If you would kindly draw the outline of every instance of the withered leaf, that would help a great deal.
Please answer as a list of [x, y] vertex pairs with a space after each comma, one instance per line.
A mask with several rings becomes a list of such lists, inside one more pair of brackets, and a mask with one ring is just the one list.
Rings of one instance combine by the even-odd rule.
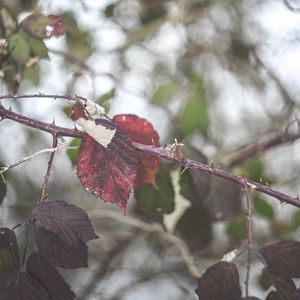
[[241, 290], [239, 282], [239, 275], [237, 267], [234, 263], [224, 262], [218, 262], [207, 269], [198, 281], [198, 286], [196, 292], [200, 300], [239, 300], [241, 297]]
[[51, 262], [58, 267], [65, 268], [73, 268], [88, 267], [87, 263], [88, 257], [87, 245], [81, 241], [76, 245], [69, 246], [60, 239], [58, 235], [48, 230], [41, 226], [37, 226], [35, 236], [37, 245], [40, 252], [44, 253]]
[[110, 143], [105, 147], [95, 141], [92, 137], [87, 134], [84, 134], [81, 144], [76, 166], [78, 178], [85, 189], [90, 191], [98, 198], [113, 203], [117, 203], [124, 215], [127, 201], [132, 188], [136, 186], [136, 179], [138, 164], [136, 156], [136, 151], [127, 137], [127, 136], [116, 124], [111, 121], [102, 119], [97, 119], [95, 122], [110, 129], [116, 129], [115, 134]]
[[44, 288], [35, 281], [31, 276], [26, 273], [22, 271], [16, 271], [8, 273], [0, 276], [0, 299], [3, 300], [42, 300], [40, 299], [46, 300], [50, 300], [50, 297]]
[[20, 267], [20, 261], [18, 247], [16, 237], [13, 231], [7, 228], [0, 228], [0, 274], [18, 270]]
[[86, 212], [79, 208], [71, 204], [67, 204], [66, 202], [62, 201], [53, 201], [49, 202], [45, 202], [40, 204], [33, 210], [32, 215], [32, 219], [38, 221], [38, 225], [42, 226], [48, 230], [58, 235], [61, 241], [65, 243], [68, 246], [74, 246], [78, 245], [82, 242], [87, 242], [90, 240], [98, 238], [94, 231], [89, 218]]
[[63, 22], [60, 16], [50, 15], [46, 16], [39, 12], [37, 12], [30, 15], [23, 20], [20, 24], [23, 30], [37, 38], [42, 39], [49, 38], [53, 36], [59, 36], [64, 34], [67, 30], [67, 28]]
[[64, 279], [57, 270], [51, 263], [42, 253], [38, 252], [33, 252], [28, 259], [26, 267], [27, 273], [31, 275], [34, 279], [46, 289], [52, 299], [59, 300], [71, 300], [75, 298], [75, 294], [71, 291], [70, 286], [66, 283]]
[[[131, 141], [139, 143], [146, 145], [151, 145], [156, 147], [160, 146], [159, 140], [159, 136], [150, 122], [145, 119], [132, 114], [120, 114], [114, 116], [113, 121], [117, 123], [121, 128], [128, 136]], [[160, 166], [160, 159], [156, 156], [150, 153], [145, 152], [141, 151], [137, 151], [138, 161], [139, 159], [138, 178], [138, 185], [145, 183], [149, 183], [156, 187], [156, 175], [159, 170]]]

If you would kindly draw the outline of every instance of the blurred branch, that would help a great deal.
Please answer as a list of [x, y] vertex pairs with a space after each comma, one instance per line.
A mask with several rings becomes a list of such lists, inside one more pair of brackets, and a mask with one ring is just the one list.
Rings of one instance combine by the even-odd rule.
[[283, 0], [284, 3], [286, 7], [290, 10], [294, 12], [300, 12], [300, 7], [295, 7], [291, 4], [289, 0]]
[[93, 209], [92, 211], [88, 212], [89, 216], [92, 217], [108, 218], [120, 221], [127, 224], [149, 233], [158, 233], [161, 238], [176, 246], [180, 253], [185, 263], [188, 270], [192, 276], [196, 278], [200, 277], [200, 274], [192, 256], [187, 246], [184, 241], [174, 235], [164, 231], [162, 227], [157, 224], [150, 224], [134, 218], [127, 216], [124, 218], [120, 218], [120, 214], [117, 212], [109, 210], [97, 210]]
[[239, 153], [234, 154], [227, 166], [230, 168], [232, 168], [258, 155], [264, 154], [266, 151], [272, 148], [286, 144], [292, 143], [296, 140], [300, 138], [300, 132], [294, 133], [290, 133], [286, 130], [283, 132], [281, 132], [272, 137], [268, 140], [261, 143], [255, 144], [247, 147], [239, 151], [237, 152]]
[[[236, 175], [228, 171], [223, 170], [212, 165], [211, 166], [183, 157], [178, 157], [175, 153], [171, 146], [155, 147], [132, 142], [134, 147], [139, 150], [151, 153], [157, 156], [174, 162], [187, 168], [197, 169], [198, 170], [224, 179], [236, 183], [242, 188], [250, 188], [254, 190], [268, 195], [275, 198], [284, 203], [288, 203], [297, 207], [300, 207], [300, 202], [299, 197], [291, 197], [278, 191], [273, 190], [268, 186], [247, 179], [243, 176]], [[84, 133], [76, 129], [70, 129], [47, 123], [23, 116], [5, 108], [0, 104], [0, 121], [4, 119], [9, 119], [33, 128], [48, 132], [58, 137], [63, 136], [82, 138]], [[69, 96], [57, 96], [57, 98], [62, 98], [69, 99]], [[48, 95], [44, 95], [44, 97], [52, 97]], [[3, 99], [4, 97], [0, 95], [0, 99]], [[41, 97], [41, 94], [36, 96]]]
[[116, 246], [114, 246], [103, 261], [103, 262], [95, 273], [90, 281], [76, 298], [78, 300], [82, 300], [88, 297], [95, 288], [99, 282], [110, 270], [110, 266], [114, 259], [126, 250], [129, 245], [130, 245], [132, 241], [132, 237], [128, 238], [118, 242]]

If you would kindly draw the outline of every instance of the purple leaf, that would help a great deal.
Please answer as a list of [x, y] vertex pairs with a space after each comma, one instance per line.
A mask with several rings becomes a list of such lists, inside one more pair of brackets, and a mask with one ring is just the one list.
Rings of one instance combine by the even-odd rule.
[[37, 220], [39, 224], [48, 230], [58, 235], [61, 241], [63, 241], [66, 245], [70, 246], [79, 245], [82, 241], [87, 242], [90, 240], [98, 238], [93, 229], [89, 218], [85, 211], [73, 205], [65, 203], [64, 201], [52, 201], [50, 202], [45, 202], [38, 205], [34, 210], [32, 214], [32, 219]]
[[49, 296], [45, 289], [36, 282], [31, 276], [26, 273], [22, 271], [11, 272], [0, 276], [0, 299], [3, 300], [21, 300], [19, 299], [26, 300], [50, 300]]
[[41, 253], [37, 252], [33, 252], [30, 256], [27, 261], [26, 269], [28, 273], [34, 278], [35, 278], [37, 282], [44, 286], [52, 299], [59, 300], [71, 300], [75, 298], [75, 294], [71, 291], [70, 286], [66, 283], [64, 279], [57, 270], [45, 256]]
[[276, 242], [263, 247], [260, 250], [261, 255], [262, 255], [267, 266], [273, 270], [281, 272], [289, 277], [296, 278], [300, 278], [300, 242], [289, 240], [281, 240], [283, 241]]
[[20, 267], [20, 261], [18, 247], [16, 239], [16, 237], [13, 231], [7, 228], [0, 228], [0, 274], [18, 270]]
[[58, 235], [48, 230], [41, 226], [37, 226], [35, 236], [38, 248], [40, 252], [44, 253], [51, 262], [58, 267], [65, 268], [71, 268], [88, 267], [87, 263], [88, 257], [87, 245], [84, 242], [80, 241], [78, 245], [69, 246], [60, 239]]
[[132, 189], [136, 184], [136, 178], [138, 165], [137, 158], [137, 154], [131, 143], [126, 136], [116, 124], [108, 120], [97, 119], [95, 124], [99, 124], [106, 128], [116, 131], [111, 141], [106, 148], [95, 140], [90, 135], [86, 134], [83, 137], [80, 148], [80, 153], [77, 160], [77, 174], [80, 181], [83, 186], [94, 194], [98, 198], [105, 201], [118, 204], [123, 214], [125, 213], [127, 200]]
[[241, 297], [241, 290], [239, 282], [239, 274], [236, 266], [234, 263], [224, 262], [218, 262], [207, 269], [198, 281], [198, 286], [196, 292], [200, 300], [239, 300]]
[[268, 267], [267, 267], [262, 271], [267, 273], [267, 274], [270, 278], [277, 291], [277, 294], [280, 295], [280, 299], [294, 300], [298, 300], [300, 299], [300, 295], [297, 291], [296, 285], [295, 284], [291, 278], [286, 275], [283, 271], [276, 270], [276, 271]]
[[23, 20], [21, 24], [22, 29], [28, 33], [39, 39], [43, 39], [53, 37], [51, 36], [56, 36], [56, 37], [64, 34], [67, 30], [67, 28], [60, 17], [59, 16], [51, 15], [46, 16], [38, 12], [37, 12], [30, 15]]

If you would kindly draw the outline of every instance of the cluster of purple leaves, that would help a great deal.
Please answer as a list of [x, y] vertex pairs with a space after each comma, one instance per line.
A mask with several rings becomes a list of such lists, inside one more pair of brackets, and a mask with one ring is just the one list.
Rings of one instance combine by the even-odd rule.
[[13, 230], [6, 228], [0, 228], [0, 299], [15, 300], [38, 300], [43, 299], [70, 300], [75, 298], [75, 294], [71, 291], [70, 287], [59, 273], [56, 267], [67, 268], [71, 268], [88, 267], [87, 263], [88, 255], [86, 242], [90, 240], [98, 238], [93, 229], [90, 221], [86, 213], [78, 207], [66, 203], [62, 201], [53, 201], [39, 204], [34, 210], [31, 217], [31, 221], [34, 225], [37, 250], [30, 254], [26, 262], [26, 271], [22, 270], [16, 236]]

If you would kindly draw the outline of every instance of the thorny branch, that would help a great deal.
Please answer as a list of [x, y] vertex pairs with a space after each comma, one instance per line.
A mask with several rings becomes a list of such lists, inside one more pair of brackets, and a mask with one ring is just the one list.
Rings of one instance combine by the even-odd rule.
[[[291, 197], [278, 191], [274, 190], [268, 186], [253, 181], [246, 178], [221, 169], [214, 166], [205, 164], [183, 157], [179, 158], [169, 146], [156, 147], [132, 142], [133, 145], [136, 149], [151, 153], [159, 157], [173, 162], [186, 168], [192, 168], [224, 179], [236, 183], [242, 188], [249, 188], [258, 192], [266, 194], [281, 201], [279, 202], [287, 203], [300, 208], [300, 202], [299, 197]], [[24, 116], [7, 109], [0, 105], [0, 121], [4, 119], [9, 119], [30, 127], [51, 133], [54, 136], [59, 137], [64, 136], [82, 138], [83, 133], [75, 128], [74, 129], [70, 129], [58, 126], [53, 123], [52, 124], [43, 122], [30, 118]], [[45, 95], [40, 94], [35, 97], [60, 98], [70, 100], [75, 99], [69, 96]], [[0, 96], [0, 100], [6, 97], [4, 96]], [[86, 100], [84, 97], [78, 97], [81, 99]], [[34, 97], [34, 95], [28, 95], [28, 97]], [[23, 97], [25, 96], [16, 96], [15, 98]]]

